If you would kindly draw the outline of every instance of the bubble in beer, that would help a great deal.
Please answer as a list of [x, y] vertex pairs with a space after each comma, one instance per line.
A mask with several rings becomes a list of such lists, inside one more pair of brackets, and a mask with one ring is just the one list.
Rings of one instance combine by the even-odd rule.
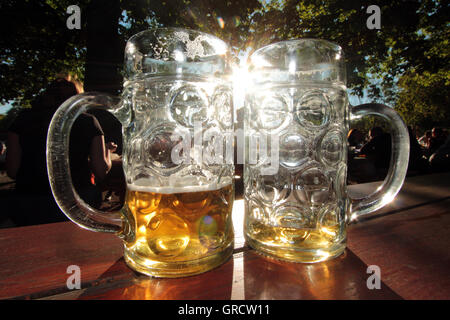
[[[127, 211], [134, 223], [129, 225], [135, 233], [135, 238], [126, 243], [127, 254], [136, 262], [147, 267], [154, 264], [164, 264], [183, 263], [200, 259], [204, 257], [210, 257], [223, 247], [230, 244], [233, 239], [233, 230], [231, 226], [231, 209], [233, 190], [233, 186], [229, 184], [217, 189], [207, 186], [200, 186], [196, 188], [189, 188], [189, 192], [185, 192], [186, 181], [175, 186], [161, 187], [147, 187], [149, 180], [147, 179], [128, 186], [127, 199], [131, 201]], [[152, 206], [158, 204], [157, 208], [147, 214], [143, 214], [141, 210], [151, 210]], [[192, 262], [194, 269], [197, 262]], [[221, 197], [227, 198], [225, 203]]]
[[136, 196], [135, 192], [130, 192], [127, 194], [127, 198], [126, 202], [128, 206], [128, 207], [131, 211], [131, 212], [135, 213], [136, 209]]
[[167, 257], [175, 257], [182, 253], [188, 245], [190, 240], [188, 225], [179, 217], [173, 213], [165, 213], [154, 215], [149, 222], [146, 237], [147, 235], [147, 242], [150, 249], [157, 255]]
[[282, 242], [291, 244], [306, 241], [310, 236], [310, 230], [306, 229], [286, 228], [279, 228], [279, 238]]
[[218, 224], [215, 218], [209, 215], [205, 215], [199, 219], [198, 224], [198, 230], [199, 238], [203, 246], [210, 248], [214, 248], [219, 246], [223, 238], [222, 232], [218, 232]]
[[155, 211], [157, 208], [159, 204], [161, 198], [161, 194], [151, 193], [141, 193], [139, 197], [136, 201], [136, 206], [139, 213], [144, 214], [148, 214]]
[[339, 240], [338, 234], [340, 230], [340, 224], [345, 217], [339, 216], [340, 210], [338, 206], [333, 204], [325, 207], [322, 209], [319, 215], [319, 221], [320, 231], [323, 238], [329, 241], [335, 241]]
[[210, 205], [211, 200], [210, 196], [211, 192], [205, 191], [207, 192], [197, 192], [179, 193], [175, 195], [176, 199], [173, 203], [175, 210], [178, 212], [189, 215], [190, 214], [195, 213], [197, 214]]
[[157, 216], [153, 216], [155, 217], [151, 218], [148, 224], [148, 228], [151, 230], [157, 230], [161, 223], [161, 220], [159, 215]]

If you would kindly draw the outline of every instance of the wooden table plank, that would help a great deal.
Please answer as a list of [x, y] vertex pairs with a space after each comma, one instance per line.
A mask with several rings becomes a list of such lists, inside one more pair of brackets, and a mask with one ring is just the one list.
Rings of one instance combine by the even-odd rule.
[[122, 257], [123, 251], [121, 240], [113, 235], [89, 232], [70, 222], [59, 223], [18, 228], [0, 229], [0, 298], [4, 299], [20, 296], [24, 298], [31, 297], [39, 297], [50, 292], [59, 293], [67, 290], [66, 283], [68, 277], [67, 270], [68, 266], [73, 265], [80, 266], [82, 273], [82, 281], [86, 283], [97, 280], [100, 275], [110, 268], [113, 263]]
[[[220, 300], [228, 300], [231, 296], [233, 273], [233, 260], [232, 258], [217, 268], [199, 275], [174, 279], [153, 278], [138, 274], [133, 272], [132, 278], [124, 279], [120, 281], [104, 282], [100, 285], [92, 286], [83, 291], [83, 293], [76, 298], [82, 300], [100, 299], [117, 300]], [[127, 268], [122, 258], [117, 263], [117, 268]]]
[[[394, 200], [383, 208], [373, 213], [358, 219], [360, 221], [398, 212], [437, 201], [441, 201], [450, 197], [450, 171], [442, 173], [411, 177], [406, 179], [399, 193]], [[349, 186], [348, 191], [349, 195], [354, 198], [360, 198], [365, 196], [377, 189], [381, 184], [381, 182], [374, 182]]]
[[[124, 279], [120, 281], [104, 282], [100, 285], [90, 287], [79, 292], [51, 297], [47, 299], [87, 299], [140, 300], [144, 299], [159, 300], [217, 300], [241, 299], [256, 300], [338, 299], [402, 299], [386, 285], [382, 283], [380, 289], [368, 289], [366, 283], [369, 276], [366, 272], [367, 266], [350, 251], [335, 260], [314, 264], [298, 264], [279, 261], [256, 254], [253, 250], [245, 250], [236, 254], [228, 262], [215, 269], [200, 275], [176, 279], [160, 279], [145, 277], [137, 274], [131, 279]], [[126, 266], [121, 260], [116, 263]], [[236, 290], [240, 292], [232, 294]]]
[[348, 247], [368, 265], [376, 265], [380, 267], [381, 279], [395, 291], [405, 299], [450, 299], [450, 278], [448, 274], [450, 267], [450, 200], [439, 202], [360, 223], [350, 226]]
[[[178, 279], [153, 279], [138, 275], [129, 269], [123, 261], [121, 240], [112, 235], [90, 232], [80, 228], [71, 222], [0, 230], [0, 298], [95, 299], [155, 298], [160, 299], [395, 299], [401, 297], [411, 299], [423, 297], [448, 297], [448, 278], [443, 271], [448, 270], [449, 218], [448, 210], [450, 191], [450, 173], [409, 178], [395, 201], [377, 214], [378, 218], [361, 222], [349, 227], [349, 249], [345, 255], [334, 260], [316, 264], [299, 264], [283, 262], [263, 257], [255, 253], [246, 246], [243, 235], [243, 201], [239, 200], [234, 203], [233, 220], [236, 235], [234, 256], [229, 261], [216, 269], [201, 275]], [[381, 267], [383, 284], [381, 290], [368, 290], [365, 282], [368, 276], [365, 269], [373, 263]], [[82, 290], [71, 291], [66, 287], [67, 269], [71, 264], [81, 267]], [[351, 186], [361, 194], [367, 193], [375, 184]], [[411, 288], [417, 282], [417, 287]]]
[[303, 264], [286, 262], [268, 258], [262, 258], [252, 250], [244, 252], [245, 299], [280, 299], [284, 300], [301, 299], [319, 299], [323, 300], [330, 299], [346, 299], [399, 299], [401, 298], [382, 282], [380, 289], [368, 289], [367, 280], [370, 275], [367, 272], [367, 266], [349, 250], [339, 257], [333, 260], [312, 264]]
[[[338, 259], [317, 264], [299, 264], [282, 262], [260, 256], [247, 249], [236, 253], [228, 262], [213, 270], [198, 276], [176, 279], [154, 279], [139, 275], [130, 270], [123, 261], [120, 241], [109, 235], [94, 233], [80, 229], [70, 222], [53, 225], [19, 228], [21, 239], [17, 239], [10, 228], [8, 238], [3, 231], [1, 238], [11, 253], [16, 250], [27, 255], [14, 255], [13, 261], [3, 262], [0, 275], [0, 298], [11, 298], [96, 299], [228, 299], [233, 298], [238, 299], [371, 299], [393, 299], [400, 298], [384, 285], [382, 291], [369, 291], [366, 286], [366, 265], [350, 252]], [[82, 290], [70, 291], [66, 286], [66, 281], [69, 276], [66, 272], [67, 266], [72, 264], [79, 265], [82, 272]], [[31, 238], [36, 235], [42, 250], [26, 250], [27, 245], [17, 246], [20, 240]], [[33, 260], [26, 264], [26, 256]], [[278, 290], [285, 286], [290, 290]]]
[[[93, 282], [114, 281], [119, 278], [130, 278], [134, 275], [126, 266], [118, 271], [112, 267], [123, 255], [122, 241], [113, 235], [92, 232], [85, 230], [70, 222], [16, 228], [0, 229], [0, 299], [20, 297], [21, 298], [39, 298], [49, 295], [61, 294], [68, 291], [66, 284], [68, 278], [67, 269], [71, 264], [81, 267], [83, 287], [90, 287]], [[233, 220], [235, 232], [235, 249], [240, 252], [246, 244], [243, 235], [243, 200], [234, 203]]]

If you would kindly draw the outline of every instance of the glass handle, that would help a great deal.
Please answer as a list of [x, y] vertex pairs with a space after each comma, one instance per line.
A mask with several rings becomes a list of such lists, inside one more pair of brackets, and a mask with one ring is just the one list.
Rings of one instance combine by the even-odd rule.
[[359, 217], [368, 214], [381, 208], [392, 201], [399, 191], [403, 184], [406, 174], [408, 166], [410, 145], [409, 144], [409, 134], [407, 128], [402, 119], [396, 111], [389, 107], [381, 104], [369, 103], [371, 104], [364, 104], [351, 108], [350, 113], [350, 121], [355, 120], [367, 115], [377, 115], [387, 120], [391, 127], [391, 137], [392, 145], [391, 158], [388, 172], [381, 186], [374, 192], [366, 197], [358, 199], [351, 199], [352, 204], [351, 215], [349, 218], [350, 223]]
[[58, 109], [54, 115], [50, 124], [47, 137], [47, 161], [48, 175], [53, 195], [57, 203], [60, 208], [68, 218], [83, 228], [93, 231], [111, 233], [122, 236], [126, 224], [122, 224], [122, 215], [118, 212], [107, 213], [94, 209], [83, 201], [73, 187], [69, 163], [69, 141], [71, 128], [78, 116], [88, 110], [93, 108], [106, 110], [116, 115], [123, 113], [123, 108], [119, 98], [110, 95], [99, 93], [84, 93], [72, 97], [65, 101]]

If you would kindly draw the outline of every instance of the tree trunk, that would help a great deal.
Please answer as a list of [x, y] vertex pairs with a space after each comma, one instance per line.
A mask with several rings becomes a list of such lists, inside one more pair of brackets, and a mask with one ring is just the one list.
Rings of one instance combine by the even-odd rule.
[[85, 81], [85, 91], [99, 91], [113, 94], [117, 94], [121, 88], [122, 80], [120, 73], [123, 61], [123, 52], [124, 46], [120, 42], [118, 32], [118, 24], [121, 12], [119, 0], [93, 0], [88, 8], [87, 17], [87, 26], [88, 30], [87, 41], [87, 55]]
[[[120, 73], [122, 69], [124, 50], [124, 46], [119, 39], [118, 28], [119, 19], [121, 14], [120, 0], [92, 0], [87, 10], [87, 53], [86, 70], [84, 82], [84, 88], [85, 92], [94, 91], [118, 95], [122, 87], [122, 77]], [[96, 116], [100, 123], [105, 134], [105, 140], [114, 142], [118, 144], [118, 149], [117, 151], [120, 155], [122, 149], [121, 124], [116, 118], [109, 113], [104, 111], [96, 110], [91, 112]]]

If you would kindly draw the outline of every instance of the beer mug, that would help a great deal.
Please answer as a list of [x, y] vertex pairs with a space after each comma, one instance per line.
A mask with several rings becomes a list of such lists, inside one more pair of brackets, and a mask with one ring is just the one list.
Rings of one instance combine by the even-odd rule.
[[[226, 44], [216, 37], [200, 32], [175, 28], [162, 28], [140, 32], [130, 38], [125, 49], [125, 80], [120, 98], [100, 93], [85, 93], [72, 97], [62, 104], [55, 114], [49, 128], [47, 144], [47, 158], [49, 178], [53, 194], [62, 211], [76, 224], [89, 230], [117, 234], [124, 242], [124, 259], [132, 269], [144, 274], [157, 277], [179, 277], [202, 273], [223, 263], [232, 254], [234, 239], [231, 214], [234, 197], [234, 164], [224, 152], [233, 133], [232, 93], [228, 77], [229, 50]], [[74, 190], [68, 164], [68, 139], [71, 127], [78, 115], [93, 108], [99, 108], [110, 112], [122, 123], [123, 149], [122, 159], [127, 191], [124, 207], [114, 214], [102, 212], [87, 205]]]
[[[366, 104], [350, 108], [346, 91], [346, 75], [342, 48], [328, 41], [309, 39], [280, 42], [263, 47], [253, 53], [250, 58], [250, 69], [253, 81], [246, 94], [244, 129], [245, 142], [244, 181], [245, 215], [244, 235], [247, 243], [261, 253], [283, 260], [298, 262], [318, 262], [336, 257], [342, 253], [346, 246], [346, 227], [348, 223], [385, 205], [393, 199], [403, 184], [409, 157], [409, 138], [407, 129], [401, 118], [392, 108], [379, 104]], [[381, 187], [365, 198], [353, 199], [349, 197], [346, 186], [347, 168], [347, 136], [350, 121], [366, 115], [377, 115], [387, 120], [391, 128], [392, 152], [390, 167]]]

